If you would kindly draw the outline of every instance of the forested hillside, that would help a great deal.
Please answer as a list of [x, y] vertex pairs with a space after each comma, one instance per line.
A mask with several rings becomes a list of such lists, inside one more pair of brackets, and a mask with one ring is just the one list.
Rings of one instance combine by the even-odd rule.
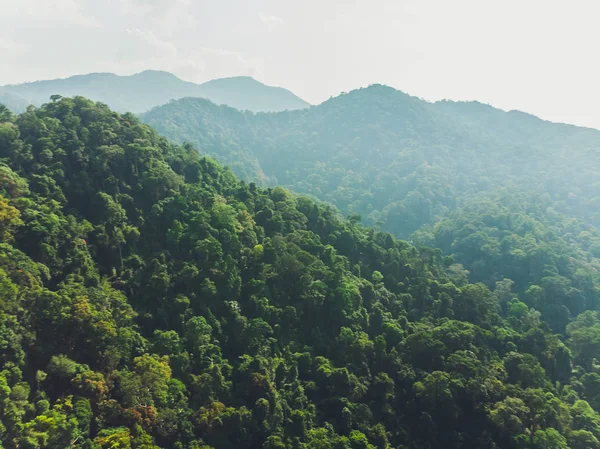
[[[361, 227], [355, 214], [346, 222], [334, 208], [293, 194], [280, 187], [268, 188], [237, 180], [233, 173], [188, 145], [174, 146], [131, 114], [121, 115], [81, 97], [59, 100], [17, 116], [0, 109], [0, 417], [0, 445], [5, 448], [191, 448], [472, 449], [600, 449], [600, 374], [596, 358], [600, 350], [600, 319], [596, 278], [597, 232], [575, 220], [548, 220], [555, 212], [539, 202], [540, 217], [514, 213], [495, 203], [468, 207], [420, 233], [419, 238], [450, 248], [459, 256], [480, 261], [472, 275], [489, 284], [507, 254], [526, 264], [542, 281], [535, 289], [520, 269], [511, 281], [500, 281], [491, 289], [482, 283], [468, 283], [466, 270], [439, 250], [415, 247], [377, 229]], [[373, 173], [358, 174], [368, 160], [370, 169], [396, 166], [401, 176], [387, 181], [390, 195], [433, 194], [445, 183], [443, 175], [434, 185], [420, 184], [419, 172], [436, 169], [417, 152], [406, 151], [405, 165], [385, 159], [384, 147], [358, 142], [347, 148], [372, 149], [369, 157], [354, 161], [346, 171], [334, 165], [345, 152], [324, 152], [339, 136], [342, 150], [356, 126], [374, 127], [364, 103], [351, 121], [334, 126], [326, 120], [309, 134], [292, 124], [281, 142], [261, 140], [265, 154], [272, 150], [272, 168], [283, 166], [285, 152], [301, 151], [292, 138], [322, 140], [324, 147], [304, 147], [303, 157], [328, 171], [306, 179], [316, 187], [327, 185], [333, 193], [345, 190], [352, 199]], [[245, 131], [255, 119], [267, 127], [293, 121], [295, 114], [253, 116], [222, 108], [215, 122], [237, 121]], [[542, 283], [554, 271], [563, 278], [569, 302]], [[411, 137], [394, 144], [408, 146], [411, 139], [429, 139], [438, 151], [443, 138], [414, 127]], [[465, 175], [447, 185], [455, 190], [465, 182], [467, 168], [479, 163], [462, 154], [453, 166], [464, 164]], [[205, 143], [229, 141], [225, 129], [206, 136]], [[280, 180], [308, 169], [299, 158]], [[554, 309], [572, 306], [564, 321], [555, 321]], [[335, 117], [337, 101], [317, 112]], [[523, 209], [535, 204], [506, 192]], [[471, 214], [482, 219], [482, 227], [470, 231]], [[373, 129], [381, 144], [395, 136]], [[487, 183], [498, 182], [504, 169], [500, 166]], [[559, 189], [544, 198], [556, 206]], [[404, 196], [400, 205], [420, 214]], [[406, 233], [416, 227], [411, 220], [400, 228]], [[391, 123], [410, 123], [389, 113]], [[452, 208], [458, 200], [450, 200], [439, 207]], [[563, 210], [580, 211], [567, 201]], [[555, 236], [556, 222], [566, 228]], [[420, 225], [430, 218], [416, 217]]]
[[345, 215], [423, 245], [442, 249], [444, 255], [451, 255], [469, 271], [469, 280], [496, 289], [496, 283], [512, 285], [513, 291], [542, 313], [552, 329], [563, 332], [569, 321], [588, 307], [595, 307], [599, 289], [600, 223], [600, 131], [547, 122], [520, 112], [504, 112], [479, 103], [426, 102], [381, 85], [349, 93], [307, 110], [273, 114], [244, 113], [197, 99], [184, 99], [152, 110], [142, 118], [172, 140], [192, 142], [204, 153], [217, 157], [245, 179], [281, 185], [335, 204]]
[[600, 182], [597, 174], [600, 163], [600, 131], [547, 122], [520, 112], [505, 112], [478, 103], [426, 102], [388, 87], [376, 85], [339, 96], [310, 109], [272, 114], [243, 113], [198, 99], [182, 99], [154, 109], [143, 115], [143, 120], [173, 141], [193, 143], [204, 153], [217, 157], [245, 179], [286, 186], [297, 192], [309, 194], [334, 204], [346, 215], [352, 212], [361, 214], [366, 224], [376, 225], [405, 238], [425, 224], [485, 193], [516, 185], [520, 191], [547, 197], [556, 211], [587, 220], [591, 224], [600, 225]]
[[168, 72], [148, 70], [129, 76], [121, 76], [110, 73], [96, 73], [73, 76], [69, 78], [39, 81], [14, 85], [0, 86], [0, 102], [14, 112], [24, 112], [28, 104], [39, 106], [49, 101], [52, 95], [73, 96], [79, 95], [105, 103], [117, 111], [141, 113], [171, 100], [186, 97], [199, 97], [209, 99], [217, 104], [223, 104], [243, 110], [248, 110], [257, 112], [293, 110], [307, 107], [310, 105], [286, 89], [265, 85], [249, 77], [236, 77], [219, 79], [200, 84], [185, 81]]

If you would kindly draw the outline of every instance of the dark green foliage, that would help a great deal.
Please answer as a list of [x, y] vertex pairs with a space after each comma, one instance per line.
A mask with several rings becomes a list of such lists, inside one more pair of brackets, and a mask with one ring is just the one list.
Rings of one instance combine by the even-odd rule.
[[[4, 114], [0, 128], [0, 438], [3, 448], [240, 448], [347, 449], [596, 448], [600, 437], [600, 375], [597, 359], [600, 323], [595, 300], [595, 280], [566, 271], [570, 266], [542, 245], [527, 253], [536, 281], [496, 279], [497, 259], [478, 254], [490, 268], [481, 270], [476, 283], [469, 284], [463, 269], [438, 250], [415, 247], [384, 232], [360, 226], [356, 214], [346, 221], [334, 208], [299, 197], [279, 187], [266, 189], [237, 180], [232, 172], [188, 146], [173, 146], [130, 114], [120, 115], [78, 96], [60, 99], [16, 117]], [[567, 298], [581, 307], [577, 319], [559, 313]], [[445, 238], [432, 229], [427, 238]]]

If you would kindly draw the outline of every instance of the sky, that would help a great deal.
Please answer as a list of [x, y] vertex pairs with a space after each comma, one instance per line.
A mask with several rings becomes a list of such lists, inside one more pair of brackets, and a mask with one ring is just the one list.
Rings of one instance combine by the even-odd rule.
[[341, 93], [378, 82], [428, 100], [477, 100], [506, 110], [517, 109], [554, 121], [600, 128], [600, 61], [598, 57], [600, 2], [593, 0], [192, 0], [0, 0], [0, 85], [97, 72], [112, 72], [125, 75], [149, 69], [167, 70], [188, 81], [201, 82], [220, 77], [249, 75], [269, 85], [284, 86], [314, 105]]

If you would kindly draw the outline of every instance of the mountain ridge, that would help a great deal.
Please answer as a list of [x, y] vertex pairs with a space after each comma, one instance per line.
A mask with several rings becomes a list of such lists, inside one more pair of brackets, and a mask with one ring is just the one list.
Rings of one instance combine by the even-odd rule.
[[[367, 218], [367, 224], [373, 224], [381, 219], [389, 223], [385, 228], [403, 238], [450, 207], [455, 207], [452, 193], [432, 192], [419, 184], [419, 167], [432, 167], [448, 180], [449, 185], [475, 181], [467, 173], [474, 170], [481, 176], [473, 193], [514, 183], [533, 183], [541, 190], [542, 184], [539, 173], [546, 172], [543, 178], [554, 183], [565, 209], [574, 207], [567, 173], [572, 173], [579, 199], [587, 204], [596, 196], [600, 196], [591, 172], [593, 166], [586, 166], [581, 158], [590, 151], [592, 159], [599, 156], [591, 150], [600, 147], [600, 131], [573, 125], [549, 122], [528, 114], [504, 111], [481, 103], [450, 102], [429, 102], [383, 85], [373, 85], [343, 94], [306, 109], [276, 113], [247, 113], [225, 109], [192, 99], [179, 100], [157, 107], [141, 116], [144, 121], [175, 142], [190, 142], [202, 151], [228, 165], [243, 179], [283, 185], [297, 192], [311, 195], [334, 204], [345, 214], [355, 211]], [[390, 214], [390, 205], [409, 200], [411, 191], [420, 191], [428, 201], [422, 204], [429, 218], [401, 231]], [[383, 191], [388, 182], [400, 182], [402, 188], [395, 193], [385, 192], [385, 202], [371, 190]], [[578, 216], [591, 216], [593, 211], [580, 204]], [[493, 166], [500, 167], [503, 174], [486, 171]], [[331, 170], [341, 170], [334, 178], [326, 179]], [[400, 181], [409, 172], [411, 177]]]
[[0, 99], [5, 97], [9, 100], [7, 106], [15, 112], [23, 112], [23, 102], [38, 106], [49, 101], [50, 96], [56, 94], [67, 97], [80, 95], [105, 103], [119, 111], [141, 113], [171, 100], [186, 97], [195, 97], [206, 98], [218, 104], [226, 104], [240, 110], [267, 111], [278, 111], [303, 108], [310, 105], [287, 89], [266, 85], [250, 77], [232, 77], [212, 80], [199, 84], [184, 80], [169, 72], [157, 70], [147, 70], [131, 75], [119, 75], [108, 72], [97, 72], [50, 80], [42, 80], [19, 84], [0, 86]]

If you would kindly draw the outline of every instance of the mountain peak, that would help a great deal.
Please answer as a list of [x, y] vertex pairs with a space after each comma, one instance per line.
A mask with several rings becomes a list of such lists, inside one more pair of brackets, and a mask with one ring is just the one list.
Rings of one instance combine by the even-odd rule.
[[389, 86], [382, 84], [372, 84], [367, 87], [363, 87], [346, 92], [342, 92], [339, 96], [330, 98], [323, 105], [338, 105], [342, 104], [351, 105], [359, 105], [363, 107], [375, 108], [375, 110], [396, 110], [404, 108], [414, 108], [427, 103], [425, 101]]
[[233, 76], [229, 77], [214, 79], [203, 83], [202, 86], [209, 86], [238, 87], [242, 86], [247, 87], [270, 87], [250, 76]]
[[154, 78], [158, 77], [174, 79], [181, 80], [176, 75], [172, 73], [167, 71], [159, 70], [148, 69], [137, 73], [130, 76], [133, 77], [154, 77]]

